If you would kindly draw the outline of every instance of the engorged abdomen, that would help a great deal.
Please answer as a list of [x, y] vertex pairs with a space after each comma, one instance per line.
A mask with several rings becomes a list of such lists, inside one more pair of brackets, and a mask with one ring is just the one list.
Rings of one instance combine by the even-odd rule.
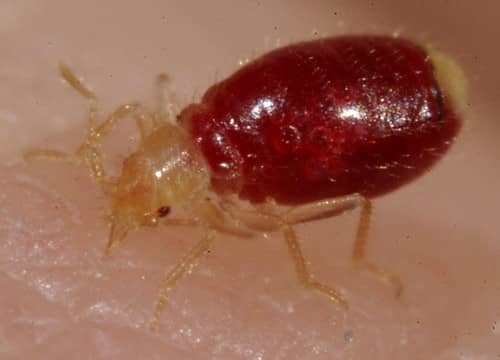
[[325, 39], [302, 43], [276, 50], [253, 61], [225, 80], [211, 87], [205, 94], [200, 104], [189, 105], [181, 114], [181, 121], [189, 127], [192, 136], [200, 148], [211, 169], [213, 189], [219, 193], [234, 192], [253, 202], [259, 202], [271, 197], [281, 203], [300, 203], [357, 192], [371, 197], [391, 191], [421, 174], [443, 155], [460, 128], [460, 123], [437, 85], [430, 60], [423, 49], [405, 40], [389, 37], [373, 37], [360, 36]]

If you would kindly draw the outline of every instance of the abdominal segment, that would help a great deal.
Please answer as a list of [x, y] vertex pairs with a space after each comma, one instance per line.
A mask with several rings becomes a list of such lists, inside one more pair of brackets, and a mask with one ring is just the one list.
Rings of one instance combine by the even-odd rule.
[[233, 192], [253, 202], [259, 202], [271, 197], [281, 203], [300, 203], [358, 192], [369, 197], [392, 191], [423, 173], [446, 151], [461, 125], [435, 79], [432, 63], [423, 49], [406, 40], [389, 37], [352, 36], [317, 40], [298, 44], [276, 50], [253, 61], [225, 80], [211, 87], [205, 94], [200, 104], [191, 105], [181, 113], [181, 120], [188, 124], [192, 135], [210, 166], [213, 186], [218, 193]]

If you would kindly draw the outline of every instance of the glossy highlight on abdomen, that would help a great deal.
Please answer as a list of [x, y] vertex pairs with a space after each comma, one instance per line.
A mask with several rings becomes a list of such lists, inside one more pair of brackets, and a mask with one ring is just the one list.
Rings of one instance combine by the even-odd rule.
[[227, 79], [211, 87], [205, 94], [200, 104], [189, 105], [180, 115], [181, 121], [188, 126], [210, 167], [213, 187], [219, 193], [236, 193], [252, 202], [261, 202], [270, 196], [280, 203], [295, 204], [354, 193], [371, 197], [391, 191], [420, 175], [444, 154], [461, 125], [437, 83], [430, 58], [422, 48], [405, 39], [373, 36], [346, 36], [305, 42], [272, 51], [243, 67]]

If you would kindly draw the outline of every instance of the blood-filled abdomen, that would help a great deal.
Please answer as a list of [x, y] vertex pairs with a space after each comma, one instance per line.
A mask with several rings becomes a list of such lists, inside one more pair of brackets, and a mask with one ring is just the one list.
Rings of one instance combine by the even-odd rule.
[[437, 84], [430, 58], [423, 49], [406, 40], [388, 37], [350, 36], [305, 42], [272, 51], [243, 67], [227, 79], [212, 86], [203, 97], [201, 103], [188, 106], [180, 115], [181, 123], [187, 126], [194, 140], [199, 146], [211, 170], [213, 189], [219, 193], [238, 193], [241, 198], [260, 203], [270, 196], [280, 203], [290, 204], [307, 202], [356, 192], [371, 197], [391, 191], [423, 173], [446, 151], [459, 128], [459, 122]]

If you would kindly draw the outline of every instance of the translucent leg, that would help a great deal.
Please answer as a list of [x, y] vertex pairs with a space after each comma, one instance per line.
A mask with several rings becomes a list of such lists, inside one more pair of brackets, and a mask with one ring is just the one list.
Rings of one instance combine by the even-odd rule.
[[81, 147], [84, 147], [86, 144], [91, 145], [100, 145], [104, 137], [109, 134], [116, 124], [138, 109], [139, 105], [134, 103], [129, 104], [125, 104], [120, 106], [115, 110], [107, 117], [98, 126], [91, 128], [88, 134], [87, 138], [85, 142]]
[[292, 224], [300, 223], [314, 219], [329, 217], [344, 211], [355, 207], [360, 204], [363, 200], [358, 194], [348, 196], [324, 200], [290, 208], [280, 215], [277, 206], [273, 211], [278, 214], [267, 213], [267, 211], [272, 212], [272, 207], [267, 207], [265, 212], [249, 209], [242, 209], [235, 206], [225, 209], [230, 213], [233, 218], [242, 223], [247, 227], [256, 231], [265, 231], [282, 230], [295, 266], [298, 277], [301, 283], [306, 287], [314, 290], [338, 304], [346, 310], [348, 307], [348, 303], [338, 291], [324, 284], [314, 280], [311, 276], [307, 268], [306, 263], [295, 232], [292, 228]]
[[193, 212], [200, 220], [203, 223], [210, 228], [222, 233], [239, 237], [250, 237], [254, 235], [254, 231], [250, 230], [243, 224], [234, 220], [226, 210], [213, 204], [211, 200], [203, 196], [198, 199], [194, 199], [191, 201], [191, 205]]
[[76, 155], [84, 160], [91, 170], [94, 178], [103, 186], [108, 183], [101, 150], [101, 144], [105, 136], [109, 134], [116, 124], [120, 121], [126, 118], [138, 108], [138, 104], [126, 104], [119, 107], [114, 111], [100, 124], [96, 128], [91, 127], [86, 139], [76, 152]]
[[152, 331], [157, 329], [159, 320], [168, 300], [168, 296], [171, 289], [176, 285], [177, 281], [187, 273], [191, 267], [195, 265], [201, 256], [205, 254], [211, 248], [216, 236], [216, 231], [209, 231], [200, 242], [193, 247], [184, 257], [165, 277], [162, 282], [158, 300], [156, 304], [153, 316], [150, 322], [150, 327]]
[[283, 232], [291, 255], [293, 259], [298, 277], [301, 282], [305, 287], [310, 288], [329, 298], [332, 301], [337, 303], [345, 309], [348, 309], [348, 304], [347, 302], [338, 291], [322, 283], [313, 280], [307, 268], [305, 260], [297, 238], [295, 232], [291, 226], [284, 226]]
[[163, 225], [172, 226], [186, 226], [191, 227], [198, 226], [200, 222], [194, 219], [184, 218], [168, 218], [166, 219], [161, 220], [161, 224]]
[[372, 204], [370, 200], [358, 194], [350, 195], [324, 200], [294, 207], [289, 210], [284, 217], [287, 222], [291, 224], [305, 222], [310, 220], [330, 217], [354, 208], [361, 207], [361, 213], [352, 254], [352, 259], [356, 267], [362, 270], [367, 271], [373, 274], [379, 279], [393, 287], [397, 298], [400, 296], [403, 290], [403, 286], [399, 277], [388, 270], [365, 259], [366, 250], [370, 220], [372, 212]]
[[59, 67], [61, 75], [68, 83], [68, 84], [89, 101], [89, 110], [88, 121], [89, 127], [86, 139], [78, 149], [74, 155], [54, 150], [46, 149], [31, 149], [24, 154], [26, 159], [40, 158], [69, 161], [73, 163], [77, 163], [82, 160], [88, 165], [91, 170], [93, 177], [104, 187], [107, 183], [107, 178], [102, 155], [100, 148], [103, 137], [107, 135], [118, 122], [125, 118], [130, 114], [136, 111], [139, 106], [138, 104], [126, 104], [119, 107], [101, 122], [101, 124], [97, 124], [98, 112], [97, 99], [94, 93], [85, 86], [66, 65], [60, 63]]
[[174, 93], [168, 90], [169, 84], [169, 77], [165, 74], [160, 74], [157, 78], [156, 85], [157, 113], [160, 114], [161, 120], [165, 120], [175, 122], [175, 119], [180, 110], [178, 104], [177, 100]]
[[389, 284], [394, 288], [396, 296], [400, 296], [403, 290], [403, 286], [399, 277], [382, 267], [367, 261], [365, 257], [372, 206], [370, 201], [357, 193], [345, 196], [318, 201], [292, 207], [280, 214], [276, 207], [274, 211], [268, 205], [266, 212], [255, 210], [241, 209], [236, 205], [230, 206], [225, 209], [235, 219], [254, 231], [274, 231], [282, 228], [283, 224], [290, 230], [284, 230], [290, 250], [294, 256], [299, 277], [302, 276], [301, 281], [321, 292], [342, 305], [342, 300], [335, 291], [322, 284], [305, 280], [307, 272], [305, 265], [301, 265], [303, 258], [296, 237], [291, 228], [294, 224], [335, 216], [345, 211], [361, 207], [361, 212], [352, 255], [352, 259], [357, 268], [371, 273], [381, 280]]
[[78, 159], [73, 155], [63, 152], [55, 150], [47, 149], [39, 149], [35, 148], [29, 150], [24, 153], [24, 157], [26, 160], [39, 159], [59, 160], [61, 161], [74, 162], [72, 163], [78, 162]]
[[136, 117], [136, 124], [141, 136], [141, 141], [143, 141], [151, 132], [152, 131], [151, 126], [148, 125], [151, 124], [151, 123], [149, 114], [140, 114], [142, 115]]
[[378, 278], [392, 286], [395, 292], [396, 297], [402, 296], [403, 288], [402, 282], [399, 277], [388, 270], [378, 265], [371, 263], [365, 259], [366, 248], [367, 244], [368, 232], [372, 210], [372, 205], [370, 199], [365, 199], [363, 203], [355, 242], [352, 254], [352, 259], [354, 263], [358, 268], [369, 272], [373, 274]]
[[89, 101], [89, 129], [87, 142], [98, 143], [100, 142], [102, 137], [109, 133], [115, 124], [120, 120], [124, 118], [129, 114], [137, 109], [139, 105], [134, 103], [132, 104], [126, 104], [119, 107], [100, 124], [97, 124], [98, 114], [97, 96], [80, 81], [69, 67], [64, 64], [60, 64], [59, 67], [61, 75], [68, 83], [73, 88]]
[[283, 216], [285, 221], [290, 224], [294, 224], [301, 223], [313, 220], [326, 218], [338, 215], [348, 210], [353, 210], [365, 202], [364, 197], [358, 194], [351, 194], [349, 195], [336, 197], [309, 203], [302, 205], [291, 207]]
[[251, 208], [243, 208], [231, 201], [227, 201], [221, 206], [229, 216], [251, 230], [264, 232], [277, 231], [281, 229], [283, 224], [287, 224], [292, 225], [318, 219], [331, 217], [339, 214], [345, 211], [353, 209], [363, 204], [364, 198], [358, 194], [350, 195], [313, 202], [302, 205], [290, 207], [284, 211], [274, 204], [270, 202], [262, 206]]
[[97, 98], [94, 93], [87, 88], [75, 75], [67, 65], [60, 63], [59, 68], [61, 76], [66, 80], [71, 87], [72, 87], [79, 93], [88, 100], [89, 104], [89, 127], [90, 129], [94, 127], [96, 123], [98, 114]]
[[[100, 147], [103, 136], [108, 134], [115, 123], [124, 118], [136, 108], [131, 105], [122, 105], [108, 117], [96, 128], [91, 128], [85, 141], [77, 150], [74, 155], [55, 150], [34, 148], [27, 151], [24, 155], [26, 159], [30, 159], [39, 158], [68, 161], [74, 163], [78, 163], [83, 160], [91, 170], [92, 175], [96, 180], [100, 184], [104, 187], [108, 182], [105, 167], [103, 161], [103, 156]], [[94, 121], [90, 118], [89, 122]]]

